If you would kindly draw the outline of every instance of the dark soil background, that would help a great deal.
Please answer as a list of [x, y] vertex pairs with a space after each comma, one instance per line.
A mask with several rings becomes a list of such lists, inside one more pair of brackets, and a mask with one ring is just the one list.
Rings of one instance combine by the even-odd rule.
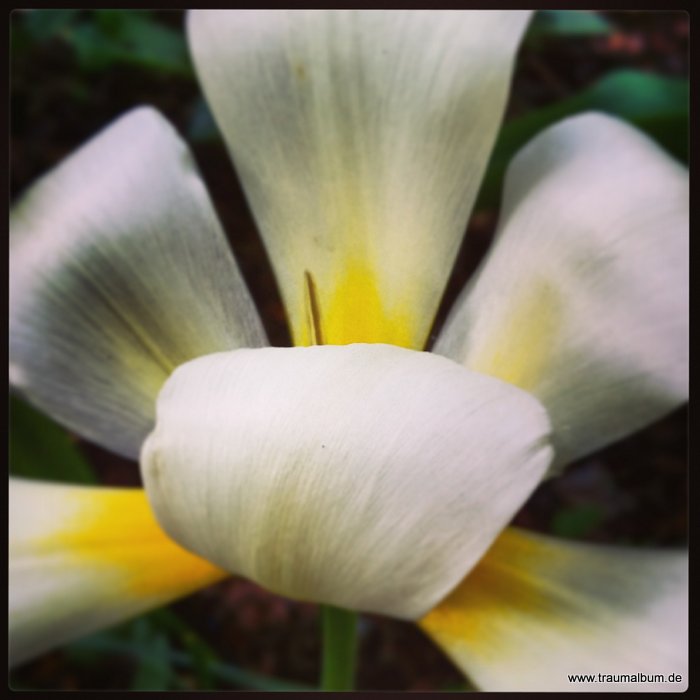
[[[15, 12], [12, 17], [11, 108], [11, 190], [13, 198], [38, 176], [122, 112], [145, 102], [159, 108], [190, 142], [274, 346], [290, 344], [284, 314], [272, 274], [230, 162], [205, 113], [199, 88], [187, 63], [148, 69], [124, 57], [94, 55], [59, 32], [29, 32], [25, 13]], [[542, 485], [514, 520], [521, 526], [578, 540], [679, 547], [687, 540], [687, 414], [683, 408], [641, 432], [570, 466], [563, 476]], [[687, 76], [688, 16], [682, 13], [606, 12], [612, 30], [603, 34], [547, 35], [524, 44], [519, 56], [506, 121], [559, 102], [580, 92], [614, 69], [635, 68], [673, 77]], [[208, 658], [263, 674], [314, 684], [319, 672], [319, 620], [316, 606], [286, 601], [242, 580], [229, 580], [174, 604], [172, 613], [208, 646]], [[466, 689], [463, 678], [415, 626], [373, 616], [361, 618], [359, 689]], [[56, 689], [137, 687], [138, 653], [108, 651], [85, 657], [62, 648], [19, 668], [12, 676], [12, 687]], [[478, 208], [473, 216], [435, 328], [487, 249], [498, 217], [496, 206]], [[137, 466], [85, 442], [77, 443], [104, 484], [138, 485]], [[205, 669], [173, 670], [165, 681], [171, 687], [237, 688], [246, 686]], [[179, 33], [183, 24], [182, 12], [152, 12], [152, 22]], [[148, 623], [167, 637], [173, 650], [187, 648], [180, 633], [168, 632], [162, 617]], [[99, 25], [93, 11], [79, 13], [86, 26]]]

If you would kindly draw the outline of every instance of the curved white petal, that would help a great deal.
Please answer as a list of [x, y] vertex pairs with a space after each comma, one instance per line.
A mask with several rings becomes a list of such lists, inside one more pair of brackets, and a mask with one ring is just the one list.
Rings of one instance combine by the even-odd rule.
[[[189, 18], [189, 38], [197, 71], [230, 150], [274, 266], [297, 345], [378, 342], [423, 348], [457, 251], [503, 114], [516, 50], [530, 13], [509, 11], [194, 11]], [[310, 317], [320, 316], [323, 339], [314, 339]]]
[[552, 451], [546, 441], [548, 426], [545, 410], [529, 395], [500, 381], [468, 371], [445, 358], [384, 345], [360, 345], [242, 350], [199, 358], [177, 369], [159, 395], [156, 427], [144, 445], [141, 462], [146, 489], [159, 522], [177, 542], [224, 568], [290, 597], [409, 618], [422, 616], [464, 576], [533, 490], [549, 463]]
[[686, 400], [688, 376], [688, 251], [689, 239], [687, 171], [641, 133], [621, 121], [594, 113], [562, 121], [533, 140], [515, 159], [508, 173], [501, 227], [491, 252], [473, 283], [462, 293], [434, 349], [469, 368], [501, 378], [535, 394], [547, 408], [553, 424], [556, 463], [561, 465], [650, 423]]
[[143, 490], [79, 487], [12, 479], [9, 483], [9, 652], [11, 665], [18, 664], [50, 649], [185, 595], [226, 576], [221, 570], [182, 549], [164, 534], [153, 517]]
[[[686, 552], [659, 551], [566, 542], [510, 528], [500, 537], [479, 564], [450, 596], [420, 622], [421, 627], [446, 651], [455, 663], [484, 691], [684, 691], [688, 686], [688, 565]], [[569, 674], [594, 676], [591, 681], [569, 679]]]
[[162, 383], [174, 367], [196, 356], [222, 350], [265, 344], [265, 335], [190, 154], [170, 125], [154, 109], [140, 108], [127, 114], [105, 129], [33, 186], [12, 210], [10, 250], [10, 379], [32, 402], [71, 429], [119, 453], [135, 458], [153, 422], [155, 399]]

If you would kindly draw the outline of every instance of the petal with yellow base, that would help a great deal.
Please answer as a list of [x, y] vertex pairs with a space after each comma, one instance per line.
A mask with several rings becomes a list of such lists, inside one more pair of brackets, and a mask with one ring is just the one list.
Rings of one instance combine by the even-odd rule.
[[502, 534], [478, 565], [442, 603], [420, 621], [420, 626], [481, 689], [493, 691], [554, 691], [647, 690], [681, 691], [687, 689], [688, 647], [687, 553], [571, 543], [510, 528]]
[[165, 535], [153, 516], [143, 490], [69, 486], [11, 478], [9, 484], [9, 640], [10, 664], [16, 665], [50, 649], [188, 594], [225, 577], [226, 573], [180, 547]]
[[626, 123], [602, 114], [591, 113], [567, 119], [542, 132], [515, 157], [507, 174], [500, 228], [488, 257], [456, 303], [433, 349], [470, 369], [501, 378], [535, 395], [546, 407], [552, 421], [556, 468], [640, 429], [684, 403], [688, 396], [689, 331], [689, 194], [687, 169], [662, 151], [652, 140]]
[[514, 11], [450, 11], [242, 10], [238, 11], [192, 11], [188, 21], [189, 42], [199, 78], [230, 152], [271, 259], [289, 317], [295, 345], [311, 345], [306, 318], [306, 274], [314, 278], [327, 344], [374, 342], [423, 349], [470, 214], [504, 112], [515, 54], [531, 13]]

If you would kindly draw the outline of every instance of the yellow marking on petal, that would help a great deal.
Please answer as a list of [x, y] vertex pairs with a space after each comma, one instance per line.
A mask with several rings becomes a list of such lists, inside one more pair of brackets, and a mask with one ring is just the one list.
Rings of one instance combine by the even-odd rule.
[[225, 577], [227, 573], [176, 544], [165, 534], [154, 517], [144, 491], [139, 489], [107, 490], [101, 492], [91, 488], [73, 490], [71, 497], [75, 502], [72, 515], [60, 523], [60, 529], [44, 539], [30, 543], [33, 553], [69, 555], [77, 564], [121, 576], [124, 593], [141, 598], [164, 596], [169, 590], [185, 593], [210, 584]]
[[510, 651], [505, 645], [527, 644], [527, 640], [520, 637], [518, 631], [524, 619], [539, 618], [539, 624], [552, 631], [566, 629], [568, 634], [586, 635], [586, 619], [579, 600], [572, 590], [559, 586], [537, 574], [543, 567], [575, 570], [575, 553], [524, 534], [512, 529], [506, 529], [479, 563], [443, 601], [420, 620], [419, 624], [424, 631], [443, 645], [446, 651], [482, 659], [494, 659]]
[[466, 363], [469, 369], [496, 377], [525, 390], [533, 390], [538, 384], [547, 368], [554, 338], [560, 328], [563, 316], [562, 305], [557, 291], [546, 281], [542, 280], [532, 284], [531, 289], [509, 309], [504, 318], [499, 318], [496, 332], [471, 355]]
[[[310, 287], [308, 280], [313, 278], [308, 271], [305, 275], [305, 313], [297, 317], [306, 319], [306, 323], [295, 328], [294, 336], [295, 344], [305, 346], [314, 344], [315, 331], [312, 321], [314, 317], [319, 320], [323, 343], [338, 345], [357, 343], [386, 343], [408, 348], [421, 349], [426, 339], [416, 337], [417, 325], [409, 303], [390, 305], [384, 300], [379, 288], [378, 275], [364, 259], [347, 263], [344, 274], [337, 277], [338, 281], [332, 289], [320, 289], [317, 283]], [[315, 317], [312, 312], [315, 306], [318, 312]]]
[[687, 560], [682, 552], [663, 552], [569, 542], [531, 533], [506, 530], [481, 561], [439, 605], [418, 622], [420, 626], [480, 688], [494, 690], [538, 690], [571, 689], [566, 675], [573, 673], [636, 673], [640, 668], [684, 674], [687, 667]]

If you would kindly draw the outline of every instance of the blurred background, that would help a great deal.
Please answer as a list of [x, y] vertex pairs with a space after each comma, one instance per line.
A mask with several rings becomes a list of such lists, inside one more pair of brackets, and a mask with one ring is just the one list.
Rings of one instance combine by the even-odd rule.
[[[11, 17], [11, 198], [115, 117], [144, 102], [161, 110], [190, 143], [273, 345], [290, 345], [284, 313], [272, 274], [233, 169], [198, 86], [188, 54], [181, 11], [39, 10], [14, 12]], [[449, 307], [487, 249], [497, 221], [502, 175], [513, 154], [538, 131], [565, 116], [592, 109], [618, 115], [644, 130], [680, 161], [687, 162], [688, 124], [688, 16], [683, 13], [550, 11], [537, 12], [519, 54], [507, 115], [434, 330], [438, 329]], [[10, 682], [14, 689], [299, 689], [318, 682], [320, 647], [318, 608], [273, 596], [251, 583], [231, 579], [156, 612], [53, 651], [12, 671]], [[635, 435], [570, 466], [563, 476], [542, 485], [514, 520], [519, 526], [572, 539], [652, 546], [681, 546], [687, 539], [687, 410], [682, 409]], [[138, 466], [78, 439], [12, 396], [10, 400], [10, 471], [16, 475], [68, 482], [139, 486]], [[403, 690], [469, 690], [466, 681], [415, 626], [373, 616], [361, 617], [358, 689]]]

